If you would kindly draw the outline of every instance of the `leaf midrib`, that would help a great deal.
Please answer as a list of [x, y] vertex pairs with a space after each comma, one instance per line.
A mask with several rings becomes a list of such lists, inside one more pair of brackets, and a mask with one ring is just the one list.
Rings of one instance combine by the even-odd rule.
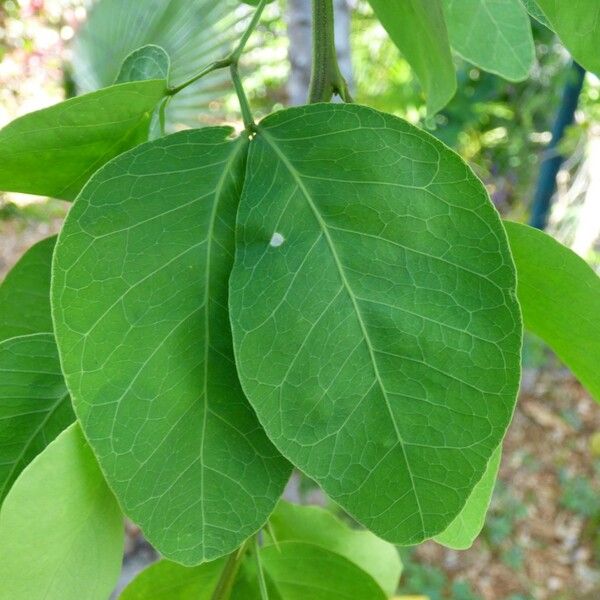
[[274, 151], [281, 162], [289, 172], [304, 196], [314, 216], [322, 231], [331, 252], [343, 285], [351, 300], [362, 334], [367, 346], [375, 377], [384, 399], [406, 465], [417, 506], [423, 534], [426, 530], [424, 523], [423, 515], [412, 471], [405, 449], [405, 444], [392, 410], [389, 398], [381, 377], [375, 356], [375, 352], [354, 293], [347, 279], [327, 224], [321, 215], [300, 175], [288, 158], [278, 146], [275, 139], [263, 128], [258, 126], [257, 131]]

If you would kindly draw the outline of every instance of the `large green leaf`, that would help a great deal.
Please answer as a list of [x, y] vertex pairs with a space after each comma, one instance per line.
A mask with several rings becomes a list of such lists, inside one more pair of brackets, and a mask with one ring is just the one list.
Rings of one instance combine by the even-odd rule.
[[106, 162], [117, 155], [147, 139], [150, 115], [164, 95], [166, 83], [163, 79], [116, 85], [30, 113], [12, 122], [0, 131], [0, 190], [44, 195], [68, 200], [74, 198], [92, 174]]
[[191, 568], [166, 560], [160, 560], [142, 571], [133, 579], [120, 595], [119, 600], [212, 600], [214, 590], [221, 575], [226, 559], [222, 558]]
[[55, 251], [53, 297], [55, 327], [64, 371], [79, 419], [107, 477], [127, 514], [141, 526], [149, 540], [166, 556], [184, 564], [194, 564], [228, 554], [267, 520], [289, 476], [290, 467], [266, 438], [242, 392], [236, 375], [227, 310], [227, 282], [233, 260], [235, 219], [246, 158], [247, 136], [232, 141], [230, 128], [220, 127], [183, 132], [146, 144], [114, 160], [92, 178], [68, 216]]
[[0, 341], [0, 503], [23, 468], [38, 454], [66, 427], [75, 420], [61, 371], [55, 342], [52, 334], [34, 334]]
[[483, 186], [459, 157], [429, 135], [399, 119], [358, 105], [314, 105], [279, 112], [263, 120], [251, 145], [247, 175], [239, 211], [236, 259], [230, 283], [230, 306], [238, 371], [245, 391], [267, 433], [284, 456], [317, 481], [333, 499], [378, 535], [397, 543], [417, 543], [444, 530], [459, 513], [476, 483], [480, 480], [511, 419], [520, 376], [521, 321], [515, 294], [515, 273], [503, 228]]
[[505, 225], [518, 273], [518, 297], [522, 308], [525, 327], [544, 340], [576, 375], [596, 399], [600, 402], [600, 278], [583, 259], [545, 233], [528, 226], [506, 221]]
[[[240, 21], [245, 21], [250, 9], [234, 0], [139, 0], [125, 2], [121, 0], [96, 0], [88, 19], [76, 36], [74, 47], [74, 77], [79, 91], [86, 92], [110, 85], [115, 79], [121, 64], [130, 53], [144, 45], [154, 44], [164, 48], [171, 60], [170, 84], [178, 85], [190, 79], [211, 62], [225, 57], [241, 35]], [[214, 112], [209, 107], [210, 102], [223, 96], [229, 81], [227, 72], [220, 71], [198, 81], [171, 99], [167, 109], [167, 127], [171, 132], [182, 125], [197, 126], [204, 120], [214, 121]]]
[[397, 550], [393, 545], [380, 539], [369, 531], [352, 529], [329, 511], [316, 506], [301, 506], [281, 501], [270, 518], [268, 531], [275, 544], [285, 541], [309, 542], [321, 546], [346, 558], [371, 575], [388, 596], [392, 596], [397, 589], [402, 567]]
[[50, 308], [50, 271], [53, 251], [56, 237], [52, 236], [41, 241], [30, 248], [21, 258], [9, 273], [0, 286], [0, 341], [17, 336], [38, 333], [49, 332], [53, 331]]
[[440, 544], [456, 549], [466, 549], [470, 548], [482, 529], [485, 522], [486, 515], [491, 499], [497, 477], [501, 456], [501, 445], [494, 453], [482, 478], [474, 488], [461, 512], [445, 530], [434, 538]]
[[523, 80], [527, 77], [534, 63], [535, 53], [529, 17], [520, 0], [443, 0], [450, 41], [452, 46], [462, 57], [485, 70], [494, 73], [513, 81]]
[[456, 81], [441, 0], [404, 0], [400, 2], [390, 2], [390, 0], [369, 0], [377, 16], [393, 41], [414, 69], [426, 95], [428, 113], [433, 114], [442, 109], [453, 96], [456, 90]]
[[598, 47], [600, 38], [600, 2], [596, 0], [535, 0], [537, 4], [548, 20], [552, 29], [556, 32], [563, 43], [575, 59], [585, 68], [600, 75], [600, 52]]
[[119, 509], [78, 426], [74, 424], [66, 430], [39, 455], [19, 477], [5, 501], [0, 512], [0, 599], [5, 600], [83, 600], [107, 600], [120, 574], [123, 548], [123, 520]]

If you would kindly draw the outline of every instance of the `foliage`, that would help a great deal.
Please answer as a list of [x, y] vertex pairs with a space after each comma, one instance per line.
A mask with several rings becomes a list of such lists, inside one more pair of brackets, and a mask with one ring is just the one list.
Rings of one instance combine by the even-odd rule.
[[[0, 449], [7, 495], [0, 512], [0, 574], [11, 579], [5, 598], [106, 598], [117, 577], [122, 548], [122, 513], [135, 521], [165, 559], [138, 576], [123, 598], [346, 598], [383, 599], [392, 593], [401, 568], [392, 544], [413, 545], [431, 537], [454, 548], [468, 547], [481, 530], [518, 391], [523, 323], [549, 343], [596, 396], [600, 350], [593, 320], [600, 303], [598, 277], [567, 249], [538, 231], [501, 221], [480, 181], [454, 151], [413, 124], [370, 107], [328, 103], [334, 91], [347, 96], [334, 54], [330, 0], [318, 0], [324, 19], [316, 21], [312, 105], [279, 111], [255, 123], [239, 72], [239, 61], [267, 3], [262, 0], [231, 49], [212, 27], [247, 19], [238, 6], [219, 4], [205, 31], [196, 32], [199, 3], [170, 2], [163, 11], [149, 11], [147, 4], [105, 2], [90, 21], [113, 40], [116, 60], [107, 60], [88, 27], [81, 36], [79, 57], [92, 65], [99, 89], [19, 119], [0, 131], [0, 188], [76, 199], [57, 241], [49, 240], [29, 251], [0, 288], [0, 303], [8, 338], [0, 343], [1, 409], [13, 437]], [[456, 83], [449, 45], [473, 63], [512, 78], [524, 77], [533, 57], [526, 11], [510, 1], [511, 12], [495, 13], [487, 0], [462, 4], [436, 0], [426, 13], [415, 0], [392, 12], [386, 3], [372, 0], [376, 13], [419, 77], [433, 115], [450, 99]], [[244, 131], [219, 126], [162, 135], [177, 97], [210, 74], [228, 72], [239, 102]], [[372, 531], [355, 531], [325, 512], [277, 504], [293, 465], [311, 477], [349, 514]], [[581, 61], [595, 67], [588, 44], [571, 38], [573, 23], [594, 18], [595, 8], [585, 2], [572, 5], [569, 19], [558, 19], [551, 2], [536, 4]], [[462, 27], [468, 17], [469, 32], [492, 26], [502, 33], [493, 43], [513, 49], [515, 61], [474, 35], [468, 45]], [[222, 51], [209, 65], [186, 59], [196, 34]], [[43, 530], [43, 544], [36, 544], [27, 528]], [[472, 597], [470, 589], [456, 585], [455, 597]], [[573, 344], [574, 335], [589, 341], [583, 352]], [[27, 306], [32, 297], [43, 298], [29, 316]]]

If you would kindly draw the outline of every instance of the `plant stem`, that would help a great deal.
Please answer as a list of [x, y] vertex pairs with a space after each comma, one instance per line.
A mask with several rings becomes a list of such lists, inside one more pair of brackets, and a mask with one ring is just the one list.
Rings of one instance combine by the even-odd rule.
[[174, 95], [181, 91], [193, 83], [207, 75], [217, 70], [237, 65], [251, 35], [254, 31], [259, 22], [268, 0], [261, 0], [254, 12], [249, 24], [244, 32], [235, 48], [224, 58], [213, 62], [188, 80], [177, 86], [167, 89], [167, 95]]
[[252, 540], [248, 539], [238, 549], [230, 555], [225, 565], [215, 589], [211, 597], [211, 600], [229, 600], [235, 579], [243, 558]]
[[261, 600], [269, 600], [269, 597], [263, 570], [262, 565], [261, 559], [259, 553], [260, 549], [259, 542], [259, 533], [254, 539], [254, 552], [258, 578]]
[[240, 107], [245, 128], [249, 132], [254, 131], [255, 125], [250, 107], [239, 73], [237, 62], [230, 64], [230, 69], [231, 77], [233, 82]]
[[313, 32], [312, 72], [309, 93], [309, 103], [328, 102], [335, 93], [347, 102], [352, 102], [347, 83], [339, 70], [335, 45], [333, 0], [312, 0]]

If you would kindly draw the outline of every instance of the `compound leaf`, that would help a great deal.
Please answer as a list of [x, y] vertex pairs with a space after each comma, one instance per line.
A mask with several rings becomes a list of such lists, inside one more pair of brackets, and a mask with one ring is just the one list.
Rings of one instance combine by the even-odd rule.
[[392, 40], [413, 68], [424, 90], [427, 100], [427, 109], [429, 114], [434, 114], [443, 108], [453, 96], [456, 90], [456, 80], [441, 0], [429, 0], [425, 3], [420, 0], [404, 0], [400, 3], [383, 0], [369, 0], [373, 10]]
[[251, 145], [246, 181], [238, 215], [237, 252], [230, 285], [230, 306], [237, 366], [242, 384], [265, 430], [284, 456], [317, 481], [334, 500], [376, 534], [394, 543], [413, 544], [442, 532], [459, 513], [503, 437], [512, 415], [520, 376], [521, 321], [515, 294], [515, 273], [504, 230], [483, 186], [458, 156], [429, 135], [399, 119], [361, 106], [314, 105], [279, 112], [263, 120]]
[[468, 61], [485, 70], [499, 75], [511, 81], [519, 81], [527, 77], [534, 62], [535, 53], [529, 17], [520, 0], [443, 0], [449, 36], [452, 48]]
[[501, 445], [494, 453], [482, 478], [474, 488], [465, 505], [453, 522], [440, 534], [433, 538], [439, 543], [450, 548], [462, 550], [470, 548], [482, 529], [495, 485], [500, 464], [501, 454]]
[[0, 341], [0, 503], [23, 468], [49, 444], [52, 440], [74, 420], [71, 404], [61, 372], [56, 345], [52, 334], [34, 334]]
[[169, 77], [170, 61], [169, 57], [163, 48], [154, 44], [149, 44], [135, 50], [125, 58], [115, 81], [116, 84], [121, 83], [146, 80], [161, 79], [168, 81]]
[[65, 101], [50, 107], [30, 113], [13, 121], [0, 131], [0, 190], [37, 194], [68, 200], [72, 200], [95, 171], [112, 158], [147, 139], [151, 113], [164, 96], [166, 83], [163, 79], [116, 85]]
[[248, 138], [230, 139], [231, 128], [217, 127], [179, 133], [145, 144], [111, 162], [93, 177], [70, 212], [56, 247], [52, 288], [55, 329], [66, 378], [78, 418], [122, 507], [164, 556], [189, 565], [213, 559], [232, 551], [267, 520], [289, 476], [290, 467], [267, 439], [242, 392], [235, 369], [227, 309], [227, 282], [233, 260], [235, 216], [241, 190]]
[[507, 232], [518, 275], [518, 297], [521, 305], [525, 327], [545, 341], [573, 372], [596, 399], [600, 401], [600, 319], [600, 278], [586, 262], [572, 251], [548, 235], [534, 228], [520, 224], [506, 221], [504, 225]]
[[17, 336], [39, 333], [48, 333], [53, 331], [50, 307], [50, 274], [53, 249], [57, 238], [53, 236], [41, 241], [32, 246], [21, 258], [8, 274], [0, 286], [0, 341]]
[[36, 598], [51, 600], [105, 600], [110, 596], [120, 573], [124, 540], [122, 515], [78, 426], [74, 423], [55, 440], [24, 470], [7, 496], [0, 512], [0, 579], [2, 583], [0, 594], [1, 600], [30, 600]]
[[268, 531], [276, 545], [283, 541], [296, 541], [312, 543], [343, 556], [371, 575], [388, 596], [392, 596], [397, 588], [402, 568], [398, 552], [393, 545], [379, 538], [369, 531], [353, 529], [329, 511], [317, 506], [302, 506], [281, 501], [270, 518]]
[[596, 0], [536, 0], [536, 3], [550, 23], [550, 27], [555, 31], [565, 46], [576, 60], [585, 68], [600, 75], [600, 53], [598, 49], [598, 41], [600, 37], [600, 2]]

